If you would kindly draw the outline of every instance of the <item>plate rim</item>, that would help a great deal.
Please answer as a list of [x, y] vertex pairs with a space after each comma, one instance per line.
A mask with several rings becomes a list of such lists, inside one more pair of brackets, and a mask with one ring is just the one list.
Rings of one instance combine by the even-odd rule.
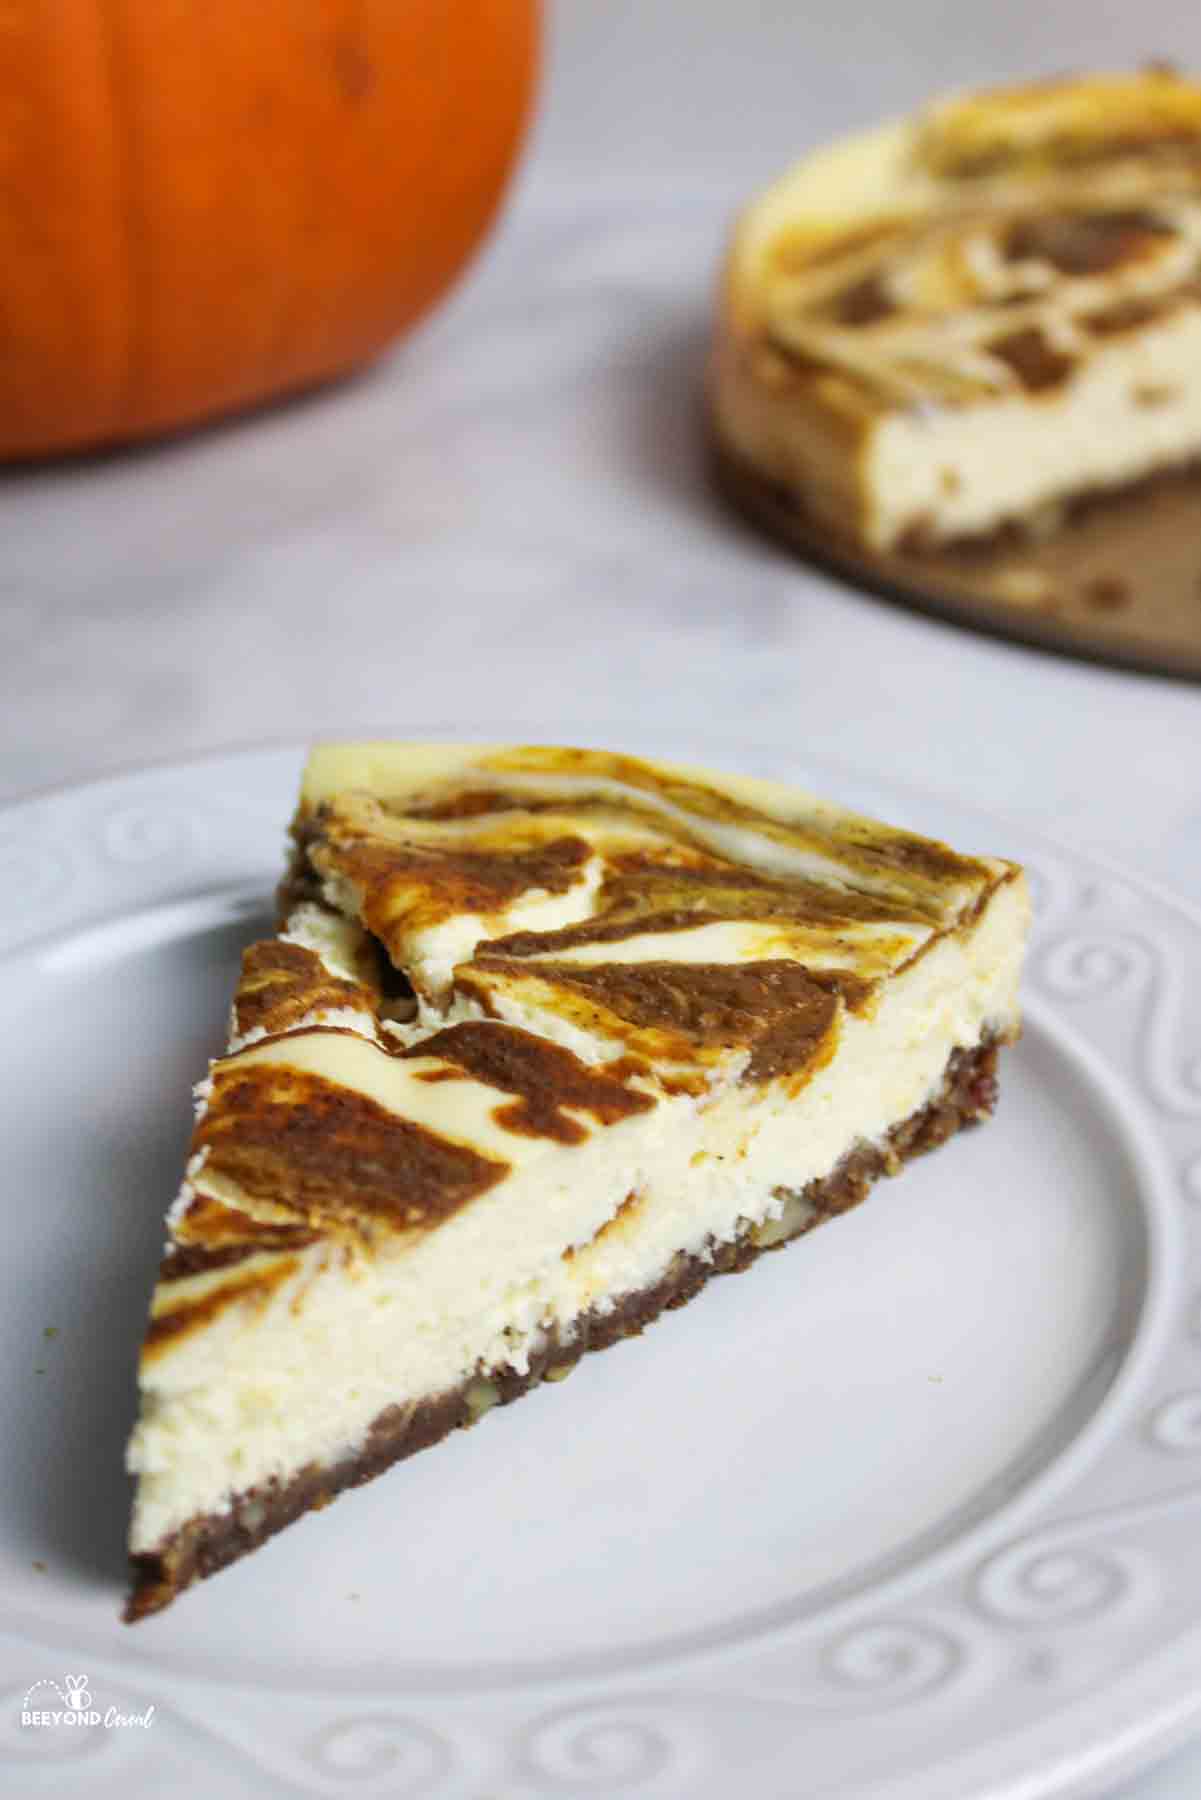
[[[610, 742], [623, 735], [639, 744], [695, 742], [700, 755], [732, 769], [775, 762], [794, 776], [799, 769], [807, 782], [811, 769], [829, 792], [842, 779], [852, 791], [863, 786], [899, 797], [906, 805], [927, 803], [1004, 832], [1009, 831], [1024, 846], [1037, 847], [1056, 860], [1085, 865], [1089, 873], [1101, 873], [1171, 911], [1196, 931], [1201, 929], [1201, 907], [1192, 898], [1127, 865], [1109, 853], [1073, 842], [1069, 836], [1053, 837], [1038, 827], [938, 788], [870, 771], [830, 756], [820, 749], [791, 751], [748, 737], [736, 739], [677, 730], [660, 733], [636, 727], [616, 726], [594, 734], [590, 729], [580, 734], [585, 742]], [[1174, 1702], [1161, 1698], [1153, 1720], [1150, 1716], [1151, 1699], [1148, 1695], [1133, 1721], [1119, 1719], [1120, 1706], [1109, 1707], [1112, 1727], [1091, 1733], [1088, 1745], [1081, 1747], [1079, 1737], [1049, 1762], [1043, 1754], [1040, 1768], [1027, 1766], [1019, 1774], [1002, 1776], [1002, 1786], [988, 1785], [980, 1789], [982, 1800], [1018, 1800], [1018, 1796], [1066, 1795], [1080, 1791], [1081, 1784], [1104, 1777], [1115, 1779], [1192, 1734], [1201, 1711], [1201, 1695], [1190, 1694]], [[284, 756], [302, 757], [307, 744], [290, 735], [215, 747], [189, 756], [138, 762], [81, 779], [60, 781], [31, 792], [6, 797], [0, 804], [0, 827], [51, 803], [149, 779], [165, 780], [225, 764]], [[1147, 1336], [1142, 1318], [1113, 1384], [1081, 1430], [1013, 1499], [984, 1521], [986, 1525], [995, 1517], [1027, 1519], [1037, 1515], [1039, 1504], [1046, 1504], [1048, 1474], [1061, 1466], [1083, 1434], [1090, 1437], [1094, 1424], [1105, 1415], [1139, 1345]], [[1122, 1117], [1123, 1140], [1132, 1146], [1136, 1137], [1156, 1141], [1150, 1160], [1159, 1166], [1155, 1186], [1167, 1190], [1172, 1184], [1170, 1159], [1160, 1133], [1157, 1139], [1154, 1111], [1140, 1103], [1133, 1111], [1142, 1116], [1136, 1134], [1129, 1117]], [[70, 923], [65, 921], [32, 939], [13, 944], [12, 954], [34, 954], [56, 940], [105, 929], [106, 920], [102, 918]], [[1077, 1042], [1072, 1048], [1083, 1053], [1089, 1082], [1119, 1083], [1118, 1073], [1086, 1044]], [[192, 889], [173, 897], [162, 897], [139, 906], [120, 906], [116, 917], [127, 917], [134, 911], [159, 911], [165, 906], [192, 905], [202, 897]], [[900, 1776], [901, 1786], [890, 1780], [885, 1787], [876, 1782], [853, 1790], [865, 1800], [887, 1800], [909, 1794], [908, 1776]], [[869, 1590], [833, 1604], [837, 1618], [852, 1618], [872, 1604]], [[940, 1778], [940, 1771], [979, 1764], [981, 1751], [973, 1747], [965, 1759], [935, 1765], [923, 1771], [928, 1783]], [[561, 1695], [575, 1685], [597, 1685], [597, 1675], [587, 1672], [554, 1680], [553, 1687]], [[172, 1672], [171, 1680], [189, 1686], [208, 1687], [207, 1678], [192, 1671]], [[1054, 1037], [1061, 1025], [1070, 1041], [1078, 1036], [1047, 1003], [1046, 1014]], [[434, 741], [462, 740], [461, 733], [424, 726], [421, 735]], [[1174, 1642], [1155, 1652], [1146, 1664], [1180, 1661]], [[321, 741], [353, 742], [371, 735], [365, 731], [324, 734]], [[1177, 1256], [1177, 1294], [1189, 1286]], [[1179, 1674], [1163, 1674], [1162, 1685], [1179, 1688]], [[1182, 1237], [1183, 1224], [1179, 1219], [1168, 1227], [1168, 1236]], [[652, 756], [674, 754], [663, 748], [651, 748], [637, 752]], [[503, 729], [475, 741], [496, 741], [507, 736]], [[889, 1595], [905, 1576], [886, 1577]], [[1048, 1727], [1065, 1714], [1062, 1706], [1044, 1721]], [[1073, 1483], [1067, 1476], [1051, 1492], [1065, 1492]], [[1168, 1312], [1161, 1306], [1164, 1333], [1172, 1330]], [[703, 1656], [729, 1654], [718, 1646], [698, 1653]], [[1032, 1023], [1044, 1009], [1037, 1000], [1031, 1010]], [[693, 1654], [685, 1650], [682, 1662], [695, 1667]], [[944, 1790], [930, 1785], [927, 1790], [932, 1800]], [[659, 1672], [664, 1672], [663, 1652], [655, 1660]], [[611, 1675], [599, 1677], [602, 1686], [611, 1684]], [[218, 1691], [226, 1692], [226, 1683], [213, 1683]], [[802, 1629], [812, 1629], [816, 1621], [808, 1619]], [[1149, 1263], [1155, 1248], [1148, 1237]], [[1097, 1758], [1106, 1759], [1104, 1768], [1097, 1765]], [[975, 1767], [974, 1776], [978, 1780], [983, 1772]], [[1190, 1629], [1185, 1643], [1197, 1635]], [[1148, 1294], [1153, 1283], [1148, 1269]], [[280, 820], [280, 833], [286, 826], [286, 820]], [[1096, 1695], [1091, 1706], [1097, 1715]], [[1135, 1404], [1132, 1382], [1130, 1403]]]
[[[783, 760], [795, 756], [799, 765], [811, 759], [817, 769], [828, 769], [851, 784], [879, 785], [920, 802], [926, 799], [1013, 832], [1050, 853], [1090, 861], [1108, 874], [1141, 888], [1201, 927], [1201, 897], [1193, 898], [1155, 875], [1131, 867], [1119, 854], [1068, 832], [1057, 836], [1013, 813], [959, 795], [938, 783], [879, 773], [871, 767], [830, 754], [826, 749], [789, 751], [754, 737], [701, 736], [697, 742], [734, 755], [728, 772], [738, 773], [738, 750]], [[388, 740], [477, 743], [507, 741], [533, 744], [550, 742], [515, 734], [501, 721], [484, 736], [465, 736], [456, 727], [423, 726], [419, 737], [400, 740], [388, 725], [329, 731], [302, 738], [290, 732], [230, 740], [205, 749], [162, 758], [135, 758], [88, 775], [68, 777], [0, 798], [0, 822], [21, 811], [126, 781], [165, 776], [231, 760], [291, 754], [301, 760], [313, 746]], [[612, 749], [614, 745], [597, 740], [611, 729], [652, 740], [659, 734], [638, 722], [587, 730], [574, 740], [578, 747]], [[690, 736], [686, 729], [662, 733], [663, 744]], [[662, 748], [639, 753], [667, 758], [671, 752]]]

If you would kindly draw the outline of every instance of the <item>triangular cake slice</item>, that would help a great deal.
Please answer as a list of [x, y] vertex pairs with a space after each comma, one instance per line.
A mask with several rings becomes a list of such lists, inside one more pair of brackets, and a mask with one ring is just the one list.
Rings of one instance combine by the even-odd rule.
[[1021, 870], [858, 817], [786, 786], [577, 749], [372, 744], [318, 749], [307, 764], [277, 936], [246, 951], [227, 1050], [198, 1091], [199, 1114], [183, 1188], [174, 1208], [141, 1362], [141, 1411], [128, 1456], [138, 1481], [131, 1532], [134, 1584], [127, 1617], [146, 1615], [329, 1498], [645, 1325], [704, 1284], [859, 1201], [873, 1181], [992, 1109], [997, 1046], [1018, 1033], [1017, 981], [1029, 909]]

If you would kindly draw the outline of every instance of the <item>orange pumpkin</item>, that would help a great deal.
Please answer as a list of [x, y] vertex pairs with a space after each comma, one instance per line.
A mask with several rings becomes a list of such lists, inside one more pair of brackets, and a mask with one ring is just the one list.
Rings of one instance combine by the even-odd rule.
[[510, 168], [527, 110], [536, 60], [538, 0], [15, 0], [0, 21], [0, 458], [23, 457], [141, 437], [183, 426], [325, 380], [370, 359], [444, 292], [486, 229]]

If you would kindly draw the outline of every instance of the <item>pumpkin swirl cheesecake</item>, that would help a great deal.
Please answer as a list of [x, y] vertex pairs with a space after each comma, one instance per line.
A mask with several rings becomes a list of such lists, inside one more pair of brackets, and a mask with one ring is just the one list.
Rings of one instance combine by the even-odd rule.
[[1136, 74], [1085, 76], [963, 96], [813, 153], [748, 206], [734, 235], [720, 294], [712, 370], [711, 411], [722, 471], [735, 494], [792, 508], [813, 531], [870, 557], [1052, 536], [1080, 505], [1184, 468], [1201, 458], [1201, 87], [1161, 68]]
[[128, 1454], [137, 1483], [130, 1538], [134, 1582], [126, 1617], [140, 1619], [331, 1497], [642, 1327], [705, 1284], [858, 1202], [874, 1180], [993, 1109], [997, 1048], [1018, 1034], [1017, 983], [1029, 912], [1022, 870], [871, 821], [783, 785], [591, 751], [553, 748], [367, 744], [316, 749], [306, 767], [276, 936], [246, 950], [227, 1049], [198, 1090], [198, 1120], [152, 1304], [140, 1369], [141, 1409]]

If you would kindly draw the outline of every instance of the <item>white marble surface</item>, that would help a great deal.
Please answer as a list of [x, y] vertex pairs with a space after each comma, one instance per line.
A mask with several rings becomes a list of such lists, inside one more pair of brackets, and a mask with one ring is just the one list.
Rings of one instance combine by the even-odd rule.
[[[502, 229], [448, 308], [372, 375], [271, 415], [160, 448], [0, 478], [0, 795], [229, 744], [357, 731], [417, 735], [426, 727], [506, 721], [523, 736], [617, 742], [632, 723], [765, 746], [801, 744], [862, 771], [878, 769], [1101, 849], [1201, 903], [1201, 688], [1074, 663], [914, 617], [803, 569], [731, 521], [708, 495], [696, 416], [709, 284], [722, 233], [739, 195], [819, 137], [911, 104], [937, 85], [1167, 55], [1201, 65], [1201, 13], [1171, 0], [882, 1], [871, 11], [823, 0], [564, 0], [556, 13], [543, 111]], [[1201, 1747], [1120, 1788], [1111, 1800], [1193, 1800], [1201, 1790]]]

